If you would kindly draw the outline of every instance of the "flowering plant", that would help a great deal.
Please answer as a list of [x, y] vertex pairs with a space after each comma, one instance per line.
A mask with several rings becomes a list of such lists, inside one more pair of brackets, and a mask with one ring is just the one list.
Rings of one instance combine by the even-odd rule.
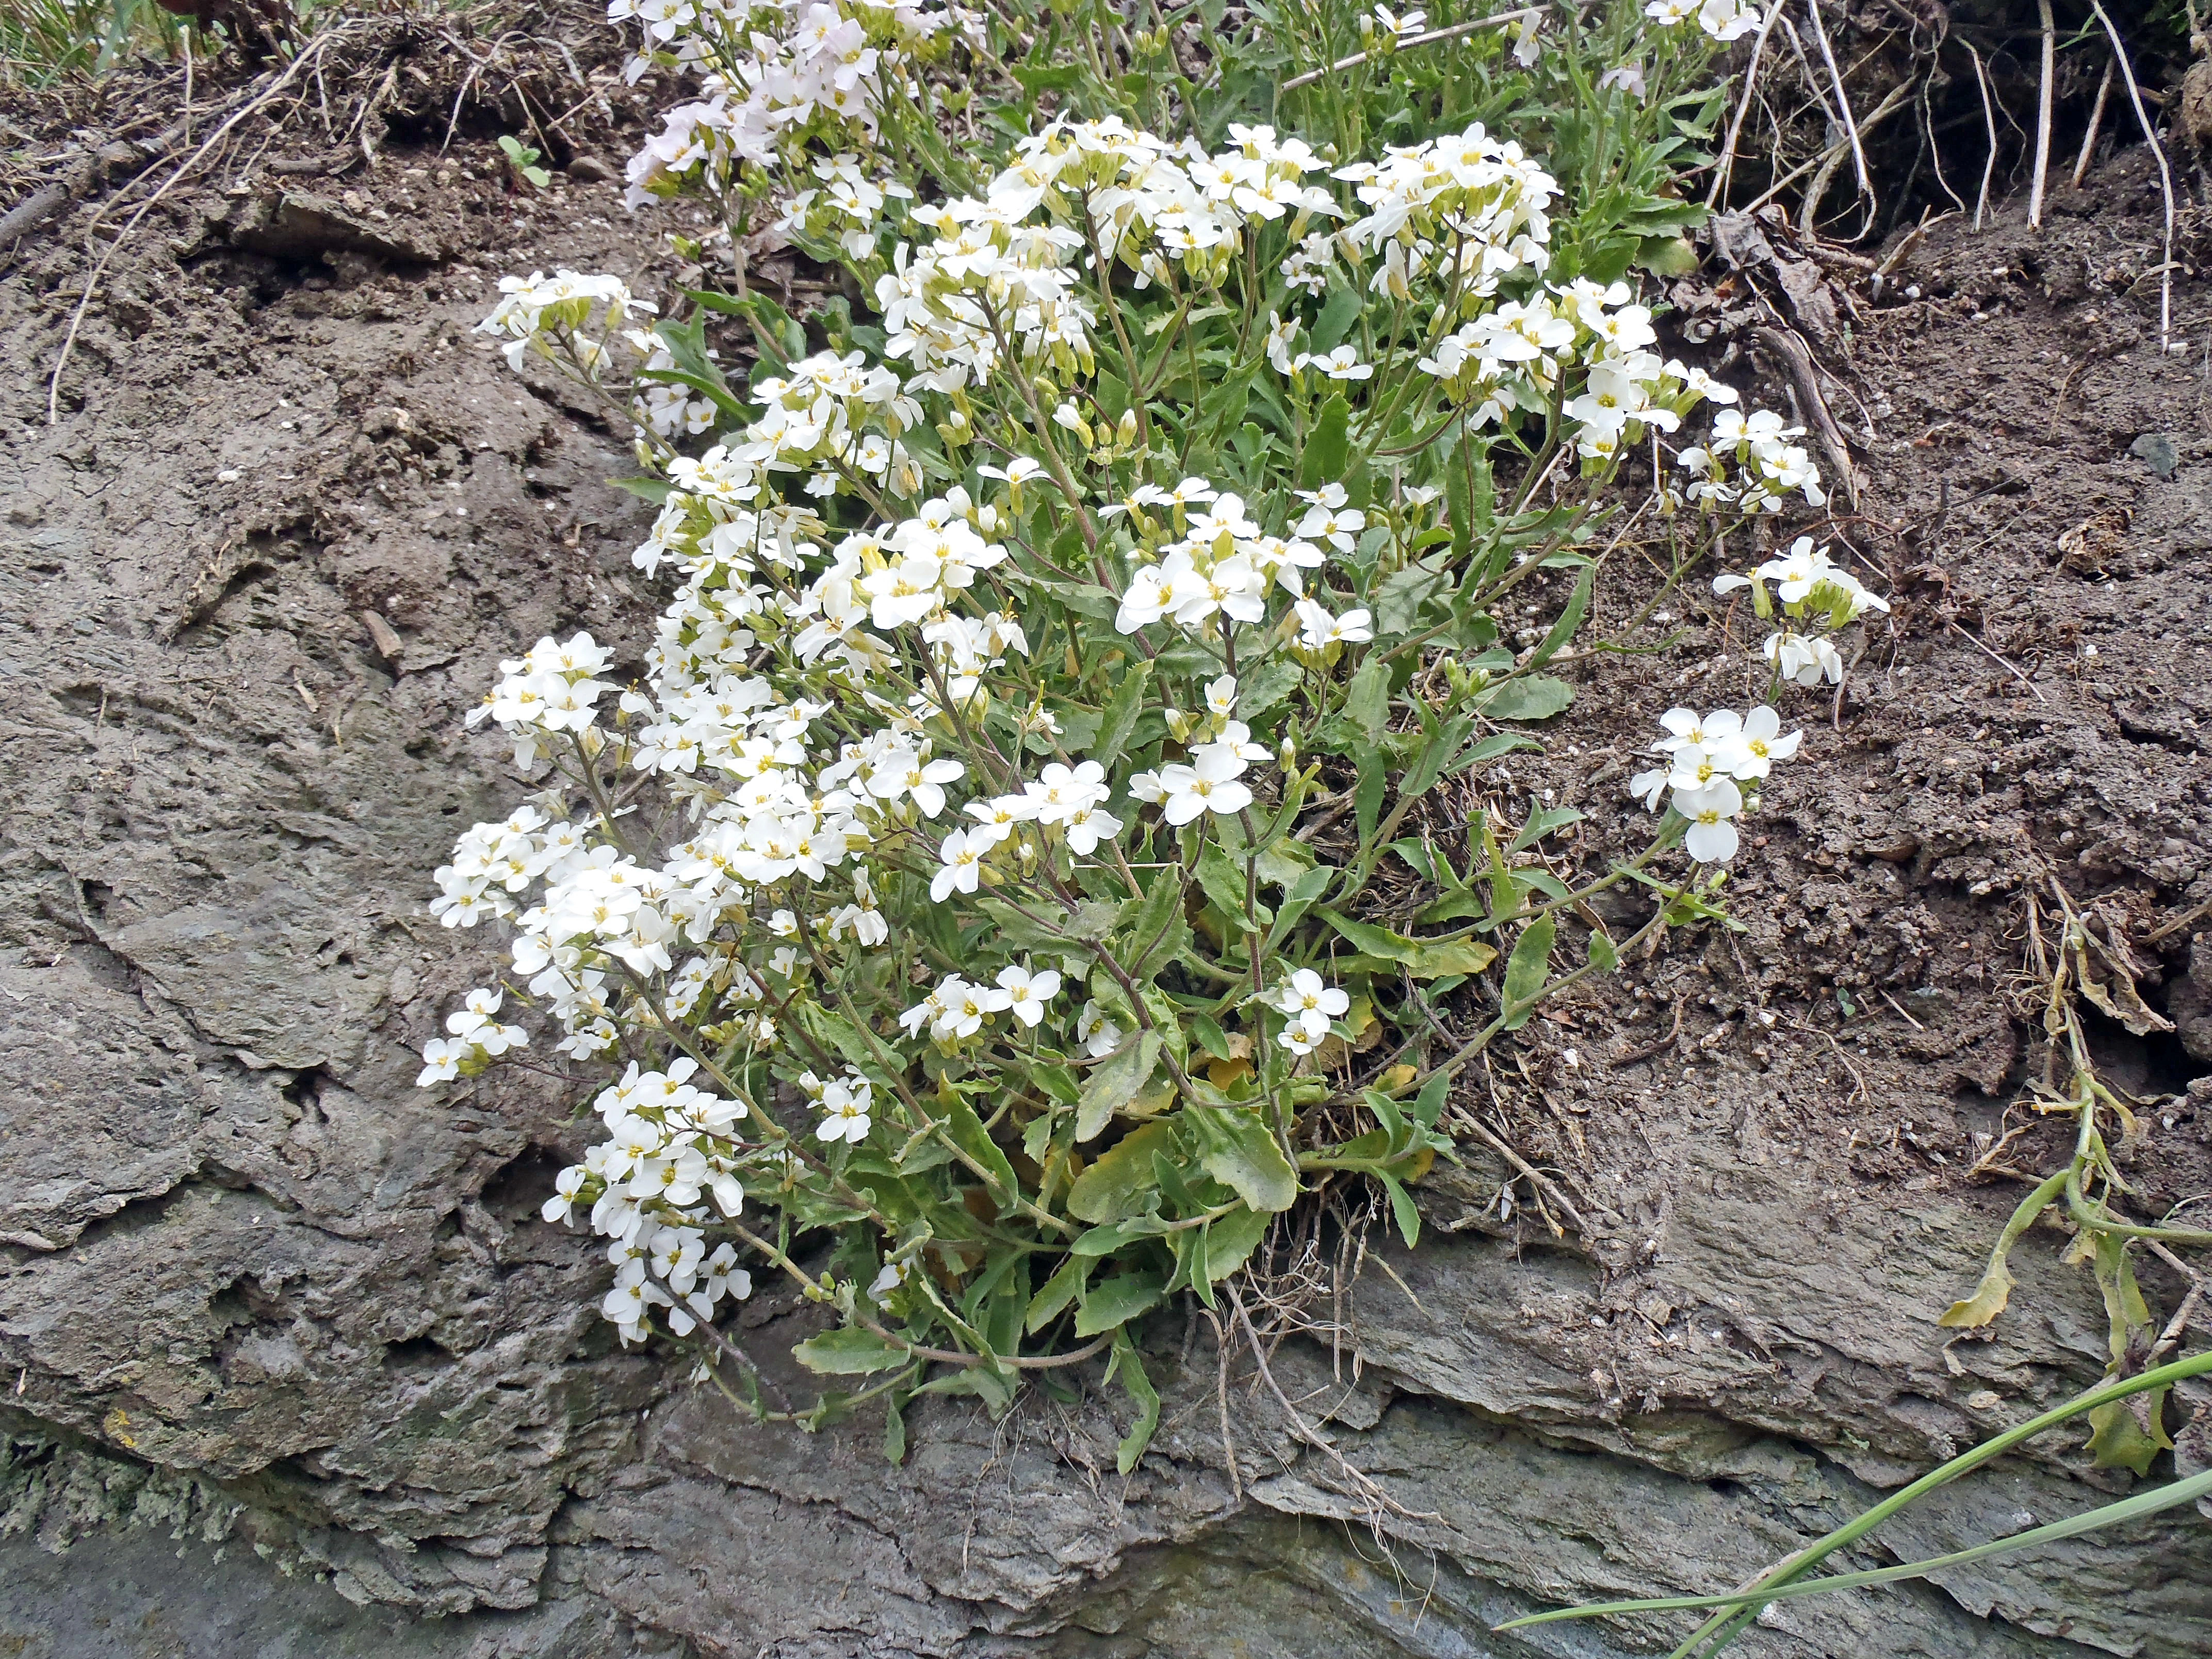
[[[1771, 415], [1731, 424], [1735, 392], [1658, 353], [1651, 315], [1622, 274], [1654, 231], [1629, 215], [1569, 217], [1559, 177], [1478, 122], [1355, 158], [1268, 125], [1185, 111], [1178, 136], [1073, 107], [1014, 131], [981, 176], [942, 136], [964, 113], [928, 66], [950, 52], [1038, 92], [982, 19], [858, 0], [787, 14], [684, 3], [637, 8], [655, 52], [706, 77], [631, 172], [640, 193], [702, 192], [735, 223], [781, 189], [779, 234], [868, 298], [801, 325], [759, 293], [693, 292], [687, 318], [659, 319], [611, 277], [511, 279], [485, 331], [599, 389], [633, 422], [659, 519], [635, 562], [675, 590], [640, 664], [580, 634], [508, 661], [483, 709], [544, 788], [509, 820], [471, 830], [437, 878], [448, 926], [505, 919], [516, 932], [507, 988], [485, 988], [425, 1055], [425, 1083], [474, 1073], [526, 1036], [493, 1019], [512, 993], [557, 1027], [562, 1054], [623, 1068], [594, 1101], [606, 1137], [562, 1176], [547, 1218], [586, 1211], [618, 1270], [605, 1310], [629, 1341], [659, 1328], [697, 1345], [703, 1374], [758, 1411], [747, 1364], [714, 1322], [765, 1262], [836, 1316], [799, 1357], [867, 1396], [963, 1389], [1003, 1406], [1023, 1373], [1104, 1352], [1140, 1409], [1123, 1462], [1139, 1455], [1158, 1413], [1129, 1323], [1183, 1290], [1209, 1303], [1305, 1189], [1371, 1181], [1410, 1244], [1419, 1223], [1405, 1187], [1451, 1146], [1442, 1116], [1456, 1073], [1551, 995], [1668, 924], [1714, 913], [1711, 882], [1677, 881], [1635, 938], [1616, 943], [1583, 903], [1684, 843], [1695, 866], [1726, 862], [1745, 784], [1795, 749], [1771, 714], [1668, 716], [1669, 763], [1637, 787], [1673, 803], [1645, 853], [1577, 890], [1524, 855], [1578, 813], [1468, 824], [1462, 869], [1418, 816], [1440, 781], [1525, 747], [1572, 690], [1543, 672], [1588, 615], [1610, 493], [1647, 454], [1667, 507], [1710, 527], [1819, 484]], [[1723, 406], [1689, 498], [1667, 491], [1663, 442], [1701, 403]], [[1367, 894], [1389, 857], [1434, 885], [1437, 901], [1386, 926]], [[1548, 629], [1507, 639], [1503, 603], [1540, 577], [1566, 593]], [[705, 333], [714, 316], [744, 319], [758, 349], [749, 386], [731, 383]], [[1431, 1003], [1465, 985], [1489, 1014], [1472, 1039], [1447, 1038]], [[1646, 117], [1584, 78], [1580, 121]], [[1418, 41], [1417, 20], [1387, 18], [1362, 39]], [[1653, 64], [1702, 61], [1662, 31]], [[1607, 51], [1645, 27], [1625, 9]]]

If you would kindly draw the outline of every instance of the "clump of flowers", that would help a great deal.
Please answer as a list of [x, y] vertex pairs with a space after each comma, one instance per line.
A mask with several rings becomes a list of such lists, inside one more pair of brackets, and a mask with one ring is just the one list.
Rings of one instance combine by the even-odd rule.
[[1846, 569], [1833, 563], [1829, 550], [1801, 536], [1785, 554], [1765, 559], [1749, 574], [1725, 573], [1715, 578], [1712, 589], [1717, 595], [1749, 588], [1756, 614], [1762, 621], [1786, 623], [1771, 634], [1762, 647], [1765, 658], [1773, 667], [1777, 681], [1807, 688], [1841, 683], [1846, 665], [1832, 637], [1838, 630], [1870, 612], [1887, 612], [1888, 602], [1869, 590]]
[[[804, 327], [757, 293], [717, 306], [750, 322], [762, 361], [743, 388], [726, 378], [697, 315], [658, 320], [618, 283], [565, 272], [514, 283], [485, 325], [517, 365], [551, 364], [629, 415], [661, 506], [634, 562], [672, 587], [652, 640], [632, 659], [580, 634], [506, 661], [482, 708], [538, 790], [528, 807], [461, 837], [432, 909], [447, 926], [508, 925], [512, 965], [425, 1054], [424, 1082], [472, 1074], [526, 1036], [493, 1019], [509, 995], [536, 1011], [568, 1060], [627, 1066], [596, 1103], [607, 1137], [562, 1176], [548, 1218], [586, 1215], [618, 1270], [605, 1310], [626, 1340], [701, 1335], [702, 1366], [726, 1387], [712, 1321], [750, 1285], [734, 1251], [787, 1275], [840, 1318], [799, 1357], [896, 1402], [939, 1363], [997, 1404], [1028, 1368], [1103, 1350], [1141, 1407], [1125, 1463], [1151, 1431], [1132, 1320], [1185, 1289], [1210, 1301], [1312, 1177], [1337, 1173], [1380, 1182], [1409, 1242], [1419, 1223], [1402, 1188], [1449, 1142], [1436, 1127], [1454, 1075], [1549, 992], [1614, 958], [1595, 936], [1583, 968], [1553, 970], [1552, 953], [1581, 896], [1504, 858], [1487, 821], [1464, 827], [1486, 896], [1443, 933], [1396, 932], [1361, 915], [1379, 860], [1413, 857], [1401, 828], [1440, 779], [1506, 753], [1572, 692], [1501, 640], [1503, 597], [1547, 567], [1584, 565], [1595, 491], [1729, 389], [1658, 353], [1652, 317], [1628, 281], [1554, 274], [1558, 179], [1480, 124], [1363, 161], [1329, 158], [1297, 136], [1232, 121], [1219, 148], [1071, 112], [1012, 139], [994, 171], [900, 169], [888, 137], [927, 92], [926, 57], [983, 27], [964, 12], [842, 4], [641, 8], [656, 58], [702, 72], [709, 96], [678, 112], [632, 173], [636, 191], [736, 202], [774, 179], [794, 188], [780, 230], [873, 301]], [[1637, 787], [1675, 807], [1637, 870], [1680, 836], [1696, 863], [1729, 858], [1746, 789], [1796, 746], [1765, 711], [1669, 726], [1668, 763]], [[1405, 986], [1480, 977], [1503, 959], [1500, 1020], [1475, 1045], [1439, 1054]], [[1761, 505], [1820, 488], [1778, 417], [1722, 410]], [[1533, 499], [1565, 449], [1562, 501]], [[1475, 892], [1431, 854], [1423, 875]], [[925, 156], [936, 129], [896, 128]]]
[[1784, 426], [1779, 415], [1762, 410], [1747, 414], [1724, 408], [1715, 416], [1708, 443], [1683, 448], [1675, 458], [1676, 465], [1690, 477], [1681, 493], [1688, 501], [1709, 510], [1751, 515], [1779, 514], [1796, 494], [1814, 506], [1826, 505], [1816, 468], [1806, 449], [1791, 441], [1805, 436], [1803, 428]]
[[1663, 810], [1683, 825], [1683, 846], [1698, 865], [1723, 865], [1734, 858], [1741, 845], [1736, 819], [1757, 805], [1757, 790], [1776, 763], [1794, 757], [1801, 744], [1802, 732], [1781, 732], [1779, 715], [1771, 706], [1760, 704], [1745, 713], [1723, 708], [1702, 715], [1688, 708], [1670, 708], [1659, 720], [1664, 734], [1653, 747], [1666, 763], [1632, 777], [1629, 789], [1654, 813]]

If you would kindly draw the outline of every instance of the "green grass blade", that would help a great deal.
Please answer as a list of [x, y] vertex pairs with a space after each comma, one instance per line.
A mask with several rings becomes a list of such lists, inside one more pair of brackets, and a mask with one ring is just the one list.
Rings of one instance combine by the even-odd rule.
[[[1741, 1603], [1706, 1621], [1668, 1657], [1682, 1659], [1720, 1651], [1772, 1596], [1762, 1594], [1792, 1582], [1827, 1555], [1854, 1542], [1916, 1499], [1991, 1460], [2032, 1437], [2104, 1404], [2212, 1371], [2212, 1352], [2206, 1352], [2139, 1374], [2104, 1382], [2065, 1403], [2001, 1433], [1936, 1468], [1771, 1569], [1741, 1595]], [[1513, 1620], [1496, 1627], [1500, 1630], [1596, 1615], [1620, 1603], [1555, 1610]]]
[[1497, 1627], [1503, 1630], [1559, 1620], [1644, 1612], [1743, 1607], [1844, 1589], [1879, 1586], [1917, 1577], [2133, 1520], [2212, 1494], [2212, 1469], [2186, 1479], [2063, 1520], [1954, 1553], [1888, 1568], [1832, 1576], [1776, 1588], [1759, 1589], [1717, 1596], [1649, 1598], [1593, 1605], [1524, 1618]]

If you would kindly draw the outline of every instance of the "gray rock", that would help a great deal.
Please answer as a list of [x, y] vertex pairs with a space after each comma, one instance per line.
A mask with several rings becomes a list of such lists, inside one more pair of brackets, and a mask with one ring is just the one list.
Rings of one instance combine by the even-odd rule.
[[2165, 433], [2145, 433], [2133, 441], [2130, 447], [2130, 453], [2142, 460], [2160, 477], [2171, 477], [2179, 465], [2180, 455], [2175, 435]]

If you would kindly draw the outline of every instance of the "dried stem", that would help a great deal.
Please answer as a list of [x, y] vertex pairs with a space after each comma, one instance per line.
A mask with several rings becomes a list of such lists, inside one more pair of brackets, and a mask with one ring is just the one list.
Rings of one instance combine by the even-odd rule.
[[2080, 152], [2071, 176], [2071, 184], [2077, 189], [2081, 186], [2093, 158], [2115, 77], [2117, 60], [2108, 60], [2092, 111]]
[[1972, 228], [1978, 233], [1982, 229], [1987, 208], [1997, 150], [1998, 136], [1988, 77], [1980, 55], [1970, 44], [1966, 48], [1974, 67], [1985, 120], [1988, 149]]
[[2055, 25], [2051, 0], [2038, 0], [2041, 41], [2040, 77], [2033, 165], [2027, 218], [2031, 228], [2041, 228], [2051, 133], [2056, 47]]
[[2092, 7], [2106, 33], [2140, 125], [2159, 167], [2164, 211], [2164, 247], [2160, 276], [2161, 298], [2160, 337], [2162, 351], [2169, 346], [2171, 338], [2175, 195], [2170, 164], [2143, 102], [2141, 88], [2127, 58], [2122, 38], [2100, 0], [2091, 0]]

